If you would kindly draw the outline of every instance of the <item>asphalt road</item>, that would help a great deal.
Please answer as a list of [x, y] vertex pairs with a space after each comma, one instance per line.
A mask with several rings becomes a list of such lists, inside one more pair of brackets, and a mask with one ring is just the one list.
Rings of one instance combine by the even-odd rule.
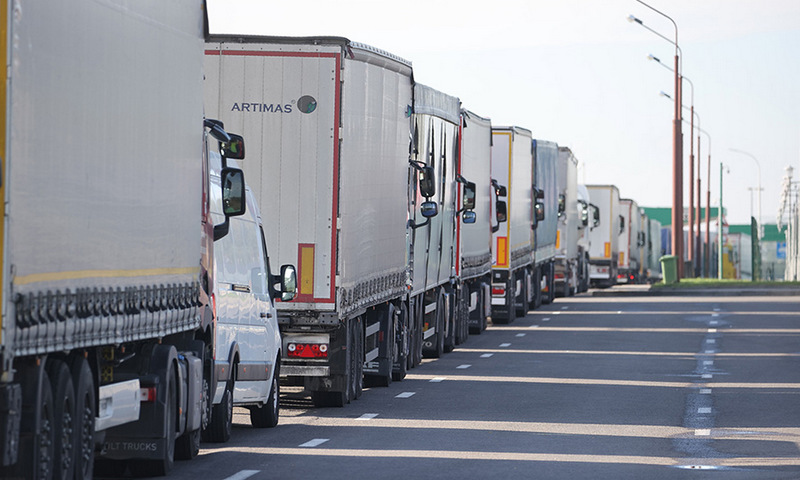
[[314, 409], [298, 390], [283, 394], [280, 424], [276, 429], [253, 430], [245, 411], [237, 412], [232, 440], [226, 444], [204, 444], [199, 459], [178, 463], [170, 478], [211, 480], [278, 479], [412, 479], [416, 478], [611, 479], [767, 479], [800, 478], [800, 297], [641, 297], [582, 297], [556, 300], [507, 326], [495, 326], [440, 359], [429, 360], [387, 388], [373, 388], [345, 408]]

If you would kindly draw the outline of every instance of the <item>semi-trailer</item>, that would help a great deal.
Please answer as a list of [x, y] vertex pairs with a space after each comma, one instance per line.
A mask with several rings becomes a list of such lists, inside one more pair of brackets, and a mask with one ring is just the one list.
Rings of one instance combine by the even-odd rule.
[[457, 275], [468, 290], [469, 299], [468, 308], [468, 318], [469, 332], [479, 334], [486, 329], [488, 320], [491, 314], [492, 232], [500, 228], [496, 216], [496, 190], [492, 182], [491, 158], [492, 146], [492, 132], [491, 121], [462, 108], [459, 172], [462, 179], [475, 185], [474, 189], [475, 193], [472, 203], [462, 201], [461, 209], [472, 207], [475, 219], [473, 223], [457, 222], [458, 248]]
[[492, 235], [493, 258], [491, 311], [493, 323], [510, 323], [518, 316], [524, 316], [536, 297], [535, 292], [539, 287], [539, 280], [533, 277], [534, 257], [532, 229], [536, 221], [535, 205], [536, 199], [533, 182], [533, 139], [530, 131], [520, 127], [496, 127], [492, 126], [492, 176], [498, 196], [497, 205], [498, 218], [505, 221]]
[[619, 249], [617, 283], [628, 283], [632, 284], [639, 283], [641, 272], [641, 250], [645, 243], [644, 233], [641, 227], [641, 214], [637, 201], [630, 199], [619, 199], [621, 218], [620, 222]]
[[578, 266], [579, 284], [578, 292], [585, 292], [589, 289], [590, 283], [590, 272], [589, 268], [590, 262], [591, 240], [590, 232], [599, 225], [600, 219], [600, 212], [597, 206], [592, 204], [588, 190], [584, 184], [579, 184], [577, 188], [577, 198], [580, 221], [578, 225]]
[[581, 216], [582, 208], [578, 200], [578, 189], [577, 174], [578, 160], [568, 147], [559, 147], [557, 170], [558, 186], [558, 228], [556, 240], [555, 274], [554, 279], [556, 296], [566, 297], [573, 295], [581, 290], [581, 279], [583, 263], [582, 256], [583, 252], [579, 249], [579, 240], [580, 230], [583, 226]]
[[222, 223], [215, 226], [210, 215], [209, 155], [215, 152], [232, 157], [244, 145], [215, 122], [204, 121], [202, 90], [203, 1], [187, 0], [168, 2], [76, 1], [63, 3], [3, 2], [0, 14], [2, 84], [0, 88], [2, 174], [0, 192], [6, 206], [0, 236], [2, 248], [0, 418], [0, 476], [37, 479], [92, 478], [97, 457], [98, 470], [130, 471], [141, 476], [168, 473], [176, 457], [190, 458], [198, 453], [200, 435], [210, 418], [210, 386], [214, 381], [214, 321], [209, 299], [213, 292], [213, 244], [227, 233], [228, 217], [243, 214], [243, 172], [228, 168], [220, 172], [222, 183], [230, 186], [218, 194], [227, 201]]
[[587, 185], [591, 203], [597, 206], [600, 213], [599, 225], [590, 232], [591, 247], [590, 252], [590, 285], [601, 287], [608, 287], [617, 283], [619, 252], [619, 239], [621, 231], [621, 221], [619, 197], [619, 189], [613, 185]]
[[557, 250], [556, 245], [558, 229], [558, 189], [557, 168], [559, 149], [556, 143], [548, 141], [534, 139], [532, 143], [532, 150], [534, 157], [534, 172], [533, 185], [535, 197], [534, 206], [535, 210], [531, 230], [534, 248], [534, 271], [533, 275], [538, 283], [535, 293], [534, 307], [551, 303], [555, 297], [555, 261]]

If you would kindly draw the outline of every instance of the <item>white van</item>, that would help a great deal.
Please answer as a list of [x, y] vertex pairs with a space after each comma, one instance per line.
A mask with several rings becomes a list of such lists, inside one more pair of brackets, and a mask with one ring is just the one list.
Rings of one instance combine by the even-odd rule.
[[[216, 384], [213, 388], [213, 405], [209, 424], [204, 433], [204, 440], [223, 443], [231, 437], [233, 406], [249, 407], [252, 425], [257, 428], [274, 427], [278, 424], [279, 404], [279, 373], [281, 353], [281, 341], [274, 301], [290, 301], [296, 293], [296, 272], [293, 265], [282, 266], [280, 276], [271, 275], [261, 216], [253, 195], [248, 186], [246, 190], [246, 207], [244, 215], [230, 218], [228, 234], [214, 244], [214, 272], [213, 305], [216, 320], [215, 361], [215, 374]], [[224, 221], [220, 188], [212, 189], [211, 213], [217, 223]], [[221, 160], [211, 158], [211, 185], [220, 183]], [[227, 167], [237, 167], [229, 159]]]

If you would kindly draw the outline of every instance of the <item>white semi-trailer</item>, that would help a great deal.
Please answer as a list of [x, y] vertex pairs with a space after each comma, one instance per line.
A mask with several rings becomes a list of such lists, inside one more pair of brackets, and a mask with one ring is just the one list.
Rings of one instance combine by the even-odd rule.
[[[299, 293], [293, 302], [276, 304], [283, 341], [280, 374], [283, 382], [304, 385], [317, 405], [342, 405], [361, 395], [362, 375], [381, 384], [404, 377], [421, 345], [420, 298], [409, 299], [409, 288], [413, 286], [408, 267], [407, 231], [417, 225], [417, 233], [424, 231], [422, 216], [433, 216], [441, 206], [429, 161], [410, 164], [409, 142], [414, 112], [411, 63], [386, 52], [341, 38], [289, 38], [246, 36], [210, 36], [206, 45], [205, 97], [207, 113], [219, 116], [228, 128], [249, 136], [247, 160], [241, 164], [261, 209], [267, 240], [277, 264], [297, 264]], [[414, 211], [409, 211], [409, 198], [415, 198]], [[434, 160], [439, 168], [438, 149]]]
[[485, 330], [491, 313], [492, 231], [500, 227], [496, 219], [496, 193], [492, 181], [491, 170], [492, 136], [491, 121], [467, 110], [462, 110], [460, 159], [459, 172], [463, 179], [476, 185], [472, 205], [466, 205], [462, 202], [461, 209], [472, 206], [475, 216], [474, 223], [457, 222], [458, 250], [457, 275], [468, 289], [469, 301], [469, 332], [478, 334]]
[[[1, 192], [6, 211], [0, 230], [2, 288], [0, 406], [0, 477], [47, 479], [92, 478], [96, 455], [99, 469], [119, 473], [128, 468], [136, 475], [164, 475], [177, 457], [190, 458], [198, 453], [201, 430], [207, 424], [210, 405], [209, 387], [214, 381], [212, 313], [211, 309], [213, 242], [225, 235], [228, 220], [215, 227], [209, 213], [209, 151], [218, 151], [221, 142], [231, 146], [231, 137], [216, 123], [203, 121], [202, 79], [204, 6], [202, 1], [142, 2], [77, 0], [69, 2], [1, 2], [0, 116]], [[229, 187], [219, 194], [227, 199], [226, 216], [242, 214], [243, 172], [227, 169], [219, 173]]]
[[619, 253], [619, 239], [621, 231], [621, 219], [619, 201], [619, 189], [613, 185], [587, 185], [591, 202], [599, 209], [599, 225], [590, 232], [591, 247], [590, 252], [590, 283], [595, 286], [606, 287], [616, 284], [617, 280]]
[[532, 149], [534, 156], [534, 178], [535, 208], [532, 232], [534, 247], [534, 276], [537, 280], [539, 286], [536, 290], [535, 307], [542, 303], [551, 303], [555, 297], [555, 261], [557, 250], [556, 246], [558, 227], [558, 181], [557, 177], [558, 145], [553, 142], [541, 140], [533, 140]]
[[577, 188], [577, 198], [580, 222], [578, 226], [578, 264], [579, 286], [578, 291], [583, 292], [587, 291], [590, 285], [590, 273], [589, 269], [591, 245], [591, 231], [599, 225], [600, 219], [600, 214], [599, 210], [591, 201], [588, 190], [585, 185], [579, 184]]
[[536, 201], [533, 185], [533, 171], [532, 136], [530, 131], [520, 127], [492, 127], [492, 175], [498, 195], [497, 207], [498, 219], [506, 221], [493, 233], [492, 300], [492, 323], [510, 323], [518, 316], [525, 316], [539, 286], [533, 276], [533, 246], [532, 227], [536, 221], [534, 205]]
[[618, 242], [619, 248], [617, 283], [639, 283], [641, 271], [641, 250], [644, 245], [644, 239], [643, 232], [641, 228], [641, 215], [638, 204], [635, 200], [629, 199], [619, 199], [621, 220], [619, 240]]
[[557, 170], [558, 184], [558, 229], [556, 241], [555, 274], [554, 278], [556, 295], [565, 297], [573, 295], [580, 290], [582, 260], [579, 248], [579, 240], [580, 228], [583, 227], [581, 217], [581, 206], [578, 202], [578, 193], [577, 172], [578, 160], [568, 147], [559, 147]]

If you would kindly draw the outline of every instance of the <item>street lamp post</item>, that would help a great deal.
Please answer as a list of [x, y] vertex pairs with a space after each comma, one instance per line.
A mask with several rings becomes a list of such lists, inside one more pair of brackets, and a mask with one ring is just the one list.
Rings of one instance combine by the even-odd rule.
[[[695, 222], [694, 196], [694, 118], [696, 114], [694, 107], [694, 91], [693, 82], [687, 77], [680, 75], [680, 79], [688, 82], [691, 88], [690, 116], [690, 129], [689, 182], [688, 232], [688, 241], [687, 258], [690, 262], [692, 266], [692, 270], [691, 275], [695, 275], [695, 267], [699, 253], [695, 254], [695, 247], [696, 243], [694, 230]], [[656, 57], [651, 54], [647, 58], [656, 62], [670, 71], [675, 72], [670, 67], [664, 64]], [[699, 137], [698, 139], [698, 167], [699, 165]], [[698, 209], [696, 213], [699, 218], [699, 196], [698, 199]], [[697, 228], [697, 234], [699, 239], [699, 222]], [[698, 114], [698, 128], [700, 122]], [[662, 92], [665, 97], [670, 97]], [[698, 172], [698, 183], [699, 181], [699, 170]], [[698, 196], [699, 194], [699, 184], [698, 186]]]
[[680, 71], [678, 37], [678, 30], [677, 25], [673, 19], [662, 12], [640, 0], [636, 1], [671, 21], [675, 30], [675, 37], [674, 41], [643, 24], [641, 20], [632, 15], [627, 19], [637, 23], [653, 33], [669, 42], [675, 46], [674, 67], [674, 84], [675, 100], [673, 126], [673, 190], [672, 213], [672, 236], [671, 240], [673, 253], [677, 258], [677, 277], [679, 281], [683, 274], [683, 213], [682, 190], [682, 158], [681, 145], [682, 141], [681, 122], [681, 98]]

